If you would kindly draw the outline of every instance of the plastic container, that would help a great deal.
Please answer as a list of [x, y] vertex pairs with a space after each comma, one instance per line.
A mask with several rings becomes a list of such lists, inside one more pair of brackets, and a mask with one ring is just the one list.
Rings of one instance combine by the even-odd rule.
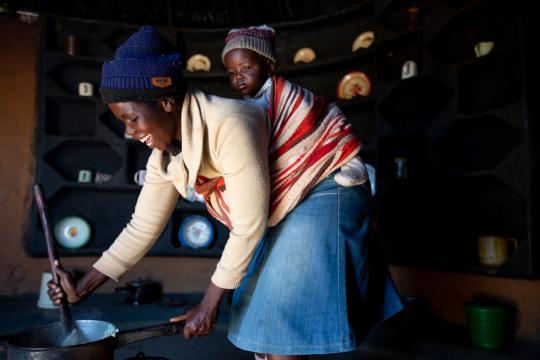
[[510, 339], [513, 333], [514, 326], [512, 318], [511, 309], [505, 305], [476, 303], [464, 303], [465, 313], [469, 329], [470, 337], [472, 344], [477, 347], [484, 349], [494, 350], [502, 348]]
[[47, 293], [48, 289], [48, 281], [52, 279], [52, 275], [51, 272], [43, 272], [42, 275], [41, 279], [41, 283], [38, 301], [37, 300], [37, 305], [39, 308], [46, 309], [55, 309], [56, 307], [52, 301], [50, 299]]

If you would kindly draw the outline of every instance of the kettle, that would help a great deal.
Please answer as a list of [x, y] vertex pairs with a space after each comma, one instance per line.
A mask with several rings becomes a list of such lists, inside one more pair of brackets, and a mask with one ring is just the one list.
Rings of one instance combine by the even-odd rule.
[[115, 288], [115, 292], [125, 291], [129, 292], [125, 299], [125, 303], [133, 305], [145, 304], [153, 302], [158, 300], [161, 298], [162, 292], [161, 284], [157, 282], [150, 280], [143, 280], [139, 278], [139, 279], [133, 281], [127, 282], [125, 286]]

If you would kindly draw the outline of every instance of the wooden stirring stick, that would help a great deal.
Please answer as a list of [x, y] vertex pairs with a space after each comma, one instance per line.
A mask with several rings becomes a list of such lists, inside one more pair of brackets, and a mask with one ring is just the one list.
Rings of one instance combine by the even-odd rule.
[[[37, 208], [40, 217], [44, 238], [45, 236], [48, 257], [54, 282], [60, 285], [60, 280], [56, 270], [57, 264], [60, 264], [56, 251], [53, 240], [51, 228], [48, 216], [46, 204], [40, 184], [35, 184], [33, 187], [34, 197]], [[72, 331], [74, 326], [69, 306], [66, 297], [61, 298], [60, 310], [61, 320], [64, 326], [66, 333]]]

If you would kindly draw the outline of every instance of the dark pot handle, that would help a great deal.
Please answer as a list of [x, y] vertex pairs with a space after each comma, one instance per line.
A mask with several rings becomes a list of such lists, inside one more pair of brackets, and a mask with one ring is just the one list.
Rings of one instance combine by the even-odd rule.
[[183, 321], [173, 322], [157, 325], [141, 328], [129, 330], [118, 332], [115, 336], [117, 340], [115, 345], [118, 347], [124, 346], [130, 343], [147, 339], [155, 337], [164, 336], [169, 336], [178, 334], [182, 332], [186, 320], [181, 320]]

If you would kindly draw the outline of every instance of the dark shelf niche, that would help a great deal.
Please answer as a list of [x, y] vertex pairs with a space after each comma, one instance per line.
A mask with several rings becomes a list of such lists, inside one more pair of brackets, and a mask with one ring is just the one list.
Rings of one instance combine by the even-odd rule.
[[[93, 255], [106, 249], [120, 233], [130, 218], [138, 195], [138, 191], [96, 189], [76, 187], [64, 187], [48, 200], [51, 223], [54, 229], [55, 224], [62, 219], [69, 216], [78, 216], [86, 220], [90, 224], [92, 234], [89, 243], [80, 249], [67, 249], [58, 245], [60, 254], [75, 256]], [[44, 245], [41, 253], [45, 254]], [[46, 242], [42, 241], [36, 243], [43, 244]], [[116, 201], [110, 201], [113, 196]], [[38, 228], [35, 233], [41, 233]]]
[[131, 28], [127, 28], [123, 27], [123, 28], [119, 29], [104, 37], [103, 42], [106, 46], [108, 50], [112, 53], [122, 44], [128, 39], [130, 35], [131, 35], [139, 29], [136, 27]]
[[379, 201], [379, 217], [378, 228], [386, 240], [386, 252], [391, 263], [410, 266], [425, 266], [436, 268], [459, 270], [467, 270], [478, 266], [477, 240], [479, 235], [497, 235], [517, 238], [520, 243], [525, 236], [526, 205], [524, 200], [495, 176], [480, 177], [454, 177], [414, 181], [402, 181], [384, 182], [378, 186], [385, 188], [378, 191]]
[[376, 102], [374, 98], [370, 96], [363, 96], [359, 95], [349, 99], [337, 99], [334, 101], [338, 107], [340, 107], [345, 113], [349, 111], [353, 111], [357, 108], [365, 108], [370, 107], [375, 108], [375, 102]]
[[436, 142], [432, 147], [435, 156], [440, 159], [443, 165], [465, 173], [494, 169], [501, 161], [521, 143], [522, 137], [521, 132], [507, 123], [502, 119], [494, 115], [487, 115], [474, 118], [464, 118], [459, 120], [444, 134]]
[[354, 132], [358, 137], [364, 146], [376, 142], [376, 122], [375, 103], [359, 103], [361, 104], [352, 105], [344, 108], [340, 106], [342, 110], [351, 124]]
[[95, 113], [95, 100], [92, 98], [76, 97], [72, 96], [68, 98], [50, 97], [46, 98], [45, 130], [49, 135], [70, 136], [93, 136], [96, 130]]
[[[425, 15], [426, 8], [424, 5], [424, 1], [420, 0], [407, 0], [403, 1], [393, 0], [388, 2], [389, 4], [381, 11], [377, 17], [377, 21], [389, 30], [396, 32], [408, 31], [415, 30], [422, 26]], [[417, 7], [419, 11], [418, 16], [416, 21], [412, 21], [411, 15], [408, 10], [413, 7]]]
[[[325, 66], [329, 63], [338, 62], [349, 55], [358, 59], [370, 53], [371, 49], [361, 49], [352, 54], [352, 44], [355, 38], [364, 31], [373, 30], [372, 21], [372, 5], [369, 1], [366, 5], [362, 6], [362, 11], [340, 11], [340, 14], [331, 14], [320, 19], [296, 22], [288, 24], [282, 23], [271, 24], [276, 28], [276, 50], [279, 61], [278, 69], [280, 72], [309, 71], [312, 67]], [[176, 35], [176, 43], [187, 60], [195, 54], [203, 54], [209, 58], [212, 63], [212, 70], [208, 73], [197, 72], [190, 76], [196, 77], [200, 76], [204, 78], [213, 77], [227, 77], [221, 58], [221, 52], [223, 48], [223, 42], [229, 30], [228, 28], [203, 29], [185, 29], [179, 29]], [[311, 47], [315, 52], [317, 57], [311, 64], [292, 64], [296, 51], [304, 47]], [[340, 15], [338, 21], [336, 15]]]
[[57, 66], [48, 73], [48, 76], [66, 92], [72, 95], [78, 95], [78, 86], [80, 82], [88, 82], [92, 84], [94, 88], [94, 97], [98, 95], [98, 88], [100, 81], [101, 63], [95, 61], [78, 59], [76, 60], [69, 60]]
[[[310, 69], [352, 58], [358, 62], [364, 62], [369, 59], [372, 49], [359, 49], [353, 53], [352, 50], [352, 45], [357, 36], [366, 31], [373, 31], [373, 25], [370, 18], [362, 17], [355, 18], [329, 24], [325, 27], [321, 27], [318, 23], [303, 27], [303, 35], [299, 37], [297, 32], [283, 30], [280, 33], [278, 28], [276, 43], [279, 62], [279, 70], [284, 72], [291, 71], [296, 71], [303, 68]], [[294, 57], [297, 51], [303, 47], [308, 47], [314, 50], [316, 57], [314, 61], [308, 64], [302, 63], [294, 64]], [[361, 58], [366, 55], [366, 59]]]
[[135, 184], [134, 179], [134, 175], [137, 171], [146, 169], [146, 164], [152, 150], [142, 143], [138, 141], [134, 140], [128, 140], [128, 152], [126, 168], [126, 177], [127, 183]]
[[486, 57], [469, 65], [461, 67], [458, 71], [458, 108], [461, 113], [466, 114], [472, 114], [482, 112], [490, 109], [503, 107], [519, 101], [522, 96], [522, 84], [521, 79], [522, 75], [521, 62], [519, 55], [508, 52], [504, 52], [491, 57]]
[[526, 236], [527, 206], [523, 198], [501, 180], [495, 176], [485, 176], [481, 177], [463, 177], [461, 180], [464, 192], [468, 198], [473, 199], [475, 206], [469, 206], [468, 214], [473, 218], [476, 217], [475, 225], [476, 227], [475, 235], [495, 234], [517, 238], [519, 241]]
[[292, 64], [285, 66], [279, 66], [277, 73], [282, 76], [287, 77], [302, 74], [312, 75], [313, 71], [329, 71], [346, 68], [365, 67], [372, 67], [375, 61], [375, 55], [373, 49], [364, 49], [364, 51], [357, 50], [357, 52], [334, 58], [325, 60], [323, 59], [316, 59], [310, 63], [302, 63]]
[[125, 131], [125, 127], [124, 123], [116, 118], [110, 111], [107, 111], [100, 116], [100, 121], [112, 132], [119, 138], [124, 138]]
[[58, 146], [45, 154], [44, 159], [50, 166], [66, 180], [74, 182], [78, 180], [78, 170], [85, 169], [89, 170], [94, 174], [99, 171], [109, 174], [114, 174], [121, 168], [123, 160], [115, 150], [108, 144], [104, 142], [85, 140], [69, 140], [62, 143]]
[[401, 79], [402, 66], [407, 61], [415, 61], [419, 73], [421, 73], [423, 64], [422, 59], [423, 48], [422, 41], [422, 34], [416, 30], [416, 32], [408, 33], [392, 39], [384, 41], [378, 44], [376, 49], [377, 67], [377, 77], [381, 82], [386, 83]]
[[[386, 241], [383, 244], [389, 262], [396, 265], [434, 268], [441, 266], [447, 269], [457, 263], [462, 265], [474, 263], [475, 255], [472, 243], [474, 239], [467, 231], [458, 230], [459, 226], [463, 228], [465, 219], [461, 216], [461, 211], [453, 212], [456, 206], [456, 200], [449, 195], [454, 192], [452, 188], [447, 191], [444, 182], [439, 183], [433, 179], [420, 179], [416, 181], [394, 181], [378, 183], [378, 229]], [[448, 226], [451, 222], [456, 222], [456, 226]]]
[[480, 0], [448, 0], [448, 8], [454, 10], [460, 10], [468, 7], [479, 1]]
[[494, 53], [514, 46], [519, 40], [517, 17], [512, 11], [511, 7], [506, 2], [505, 6], [495, 6], [490, 2], [489, 6], [478, 6], [473, 8], [469, 11], [461, 13], [450, 19], [446, 25], [439, 31], [427, 46], [427, 50], [431, 53], [438, 59], [447, 64], [454, 64], [475, 59], [475, 53], [474, 48], [480, 41], [493, 41], [495, 44], [492, 52]]
[[425, 132], [421, 132], [402, 134], [396, 134], [384, 137], [378, 140], [377, 165], [377, 175], [380, 180], [393, 180], [402, 181], [406, 179], [396, 179], [396, 158], [405, 158], [407, 171], [407, 179], [419, 179], [428, 176], [431, 171], [431, 167], [430, 160], [428, 156], [428, 145]]
[[367, 16], [372, 14], [373, 0], [363, 0], [352, 2], [348, 0], [334, 0], [320, 3], [311, 2], [307, 3], [297, 2], [262, 2], [256, 3], [244, 2], [218, 9], [204, 4], [197, 12], [192, 4], [177, 1], [173, 2], [171, 14], [173, 26], [182, 27], [188, 27], [196, 31], [211, 31], [223, 30], [227, 31], [233, 27], [254, 25], [254, 17], [260, 19], [258, 23], [270, 24], [278, 29], [278, 34], [282, 29], [315, 24], [321, 26], [330, 23], [344, 20], [352, 16], [356, 17]]
[[[190, 209], [184, 208], [175, 210], [171, 219], [172, 225], [171, 245], [184, 255], [192, 256], [211, 257], [219, 257], [221, 254], [229, 235], [229, 230], [222, 224], [211, 216], [206, 212], [203, 203], [201, 209], [198, 209], [192, 205]], [[210, 221], [212, 225], [214, 233], [214, 239], [208, 249], [201, 248], [197, 249], [186, 248], [181, 245], [178, 235], [179, 230], [183, 221], [191, 215], [199, 215], [204, 217]]]
[[381, 116], [398, 132], [416, 131], [419, 129], [424, 129], [436, 120], [437, 117], [448, 103], [454, 94], [454, 90], [448, 86], [431, 76], [417, 76], [405, 80], [398, 83], [388, 96], [381, 101], [378, 109]]
[[75, 19], [56, 17], [48, 17], [46, 26], [47, 34], [47, 40], [44, 44], [48, 50], [65, 53], [68, 56], [66, 48], [66, 39], [68, 35], [73, 35], [76, 39], [76, 55], [93, 57], [99, 55], [100, 27], [98, 23], [90, 21], [83, 21]]
[[[198, 31], [198, 32], [183, 30], [181, 30], [176, 33], [176, 42], [181, 54], [185, 55], [185, 65], [190, 57], [196, 54], [203, 54], [209, 58], [211, 62], [211, 73], [200, 72], [201, 75], [216, 73], [216, 76], [223, 76], [227, 77], [225, 67], [221, 59], [221, 53], [223, 49], [225, 38], [228, 32], [227, 30], [207, 31]], [[197, 73], [188, 73], [196, 75]]]

